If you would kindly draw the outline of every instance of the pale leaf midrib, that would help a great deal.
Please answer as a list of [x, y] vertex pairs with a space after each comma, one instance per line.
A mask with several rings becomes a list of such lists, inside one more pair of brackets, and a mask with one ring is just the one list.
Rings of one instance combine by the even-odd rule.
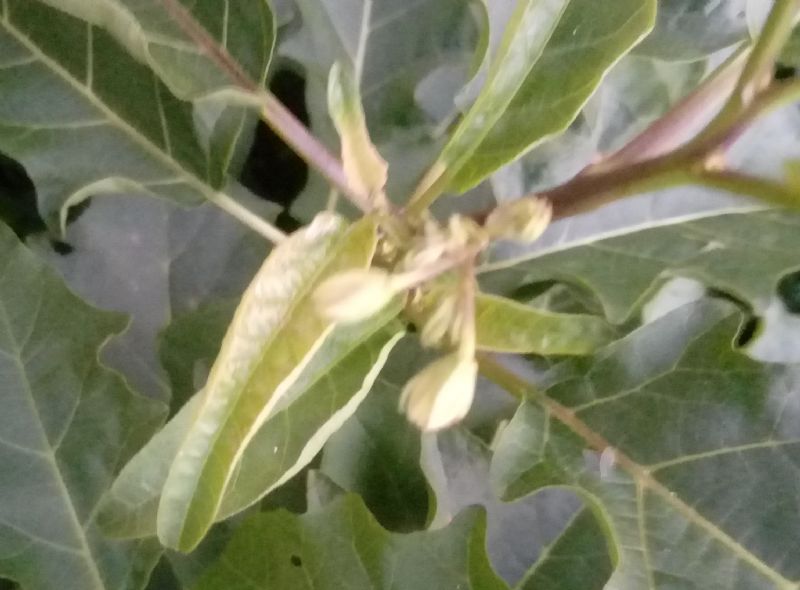
[[[184, 182], [192, 186], [208, 199], [216, 192], [202, 179], [197, 176], [168, 154], [115, 112], [104, 102], [85, 84], [77, 79], [49, 56], [39, 49], [38, 45], [12, 23], [9, 19], [7, 1], [3, 0], [3, 7], [4, 11], [2, 23], [6, 31], [25, 47], [40, 62], [60, 77], [66, 84], [74, 89], [107, 118], [110, 124], [118, 128], [137, 143], [148, 153], [165, 166], [184, 178]], [[92, 31], [92, 25], [87, 23], [88, 30]], [[137, 179], [130, 180], [139, 183]]]
[[[736, 555], [739, 559], [748, 564], [755, 570], [778, 585], [782, 590], [797, 590], [797, 585], [784, 577], [768, 565], [715, 524], [700, 514], [677, 495], [652, 476], [648, 468], [636, 462], [623, 452], [612, 445], [601, 435], [590, 427], [568, 408], [543, 394], [535, 393], [530, 397], [549, 409], [551, 415], [567, 426], [597, 450], [613, 449], [615, 453], [616, 463], [625, 470], [642, 490], [642, 495], [646, 489], [655, 494], [672, 507], [688, 521], [702, 529]], [[646, 536], [642, 541], [646, 548]]]
[[[80, 545], [79, 551], [62, 545], [63, 549], [82, 556], [87, 565], [87, 569], [95, 584], [96, 590], [105, 590], [106, 586], [94, 560], [90, 545], [71, 500], [71, 495], [62, 477], [58, 464], [43, 427], [38, 409], [33, 399], [33, 391], [22, 359], [21, 350], [15, 349], [15, 361], [26, 390], [25, 399], [32, 413], [36, 416], [37, 434], [45, 451], [41, 451], [51, 468], [53, 477], [58, 487], [66, 511]], [[0, 299], [0, 323], [9, 335], [9, 339], [12, 343], [16, 343], [6, 307], [4, 302]], [[28, 537], [32, 538], [27, 532], [21, 533]], [[50, 544], [60, 546], [51, 541]]]

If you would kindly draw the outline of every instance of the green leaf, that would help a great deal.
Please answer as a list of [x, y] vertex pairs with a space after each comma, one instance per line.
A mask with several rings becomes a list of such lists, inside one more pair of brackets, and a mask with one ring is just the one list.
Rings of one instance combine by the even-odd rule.
[[196, 545], [211, 525], [219, 509], [223, 494], [242, 451], [276, 406], [332, 329], [332, 323], [316, 313], [311, 293], [320, 280], [341, 270], [368, 266], [376, 244], [376, 226], [373, 219], [365, 218], [348, 230], [340, 217], [322, 213], [311, 225], [298, 231], [274, 249], [244, 294], [204, 388], [204, 399], [171, 467], [159, 504], [158, 519], [159, 539], [167, 546], [185, 551]]
[[572, 520], [567, 528], [553, 545], [549, 547], [531, 571], [517, 587], [518, 590], [603, 590], [612, 572], [613, 567], [606, 543], [605, 533], [594, 514], [589, 509], [584, 509]]
[[[244, 509], [286, 481], [311, 461], [327, 439], [357, 408], [371, 388], [398, 337], [399, 329], [391, 320], [398, 310], [391, 307], [372, 319], [354, 326], [335, 330], [285, 394], [286, 404], [276, 409], [261, 427], [244, 450], [239, 466], [226, 491], [217, 520], [225, 518]], [[156, 534], [156, 511], [169, 469], [202, 401], [202, 392], [191, 399], [124, 469], [106, 497], [100, 511], [100, 522], [109, 534], [119, 537], [142, 537]], [[210, 343], [196, 361], [211, 361], [219, 344]], [[183, 352], [191, 358], [195, 351], [188, 349]], [[184, 328], [191, 329], [193, 323], [181, 323]], [[213, 331], [222, 334], [218, 326]], [[193, 364], [187, 359], [185, 365]]]
[[459, 588], [463, 590], [503, 590], [507, 588], [491, 570], [483, 549], [485, 525], [483, 514], [475, 509], [463, 513], [446, 528], [438, 531], [412, 533], [407, 535], [387, 533], [374, 519], [357, 496], [350, 495], [335, 501], [321, 511], [298, 516], [282, 511], [260, 514], [249, 519], [237, 533], [221, 559], [197, 586], [197, 590], [338, 590], [345, 587], [355, 590], [439, 590], [445, 588]]
[[191, 312], [176, 317], [162, 333], [159, 345], [159, 356], [162, 364], [167, 373], [172, 392], [171, 413], [176, 413], [201, 389], [219, 349], [227, 328], [232, 320], [238, 301], [231, 299], [220, 299], [208, 303]]
[[107, 31], [137, 59], [151, 67], [176, 96], [185, 99], [196, 99], [226, 90], [240, 89], [248, 91], [263, 87], [275, 40], [275, 25], [272, 12], [266, 0], [244, 0], [216, 2], [188, 2], [182, 0], [41, 0]]
[[97, 362], [98, 350], [109, 337], [125, 328], [122, 317], [92, 308], [73, 295], [50, 269], [19, 243], [9, 228], [0, 224], [0, 400], [0, 576], [9, 577], [30, 590], [109, 590], [119, 588], [142, 589], [161, 552], [155, 541], [116, 542], [106, 539], [97, 528], [95, 511], [100, 498], [116, 472], [157, 427], [164, 415], [163, 405], [131, 393], [120, 376]]
[[[531, 394], [499, 439], [492, 467], [493, 478], [506, 499], [514, 499], [544, 486], [567, 485], [581, 491], [607, 529], [616, 567], [607, 586], [623, 590], [656, 587], [705, 588], [711, 590], [796, 588], [800, 575], [800, 564], [786, 557], [800, 551], [800, 517], [794, 506], [799, 489], [796, 474], [800, 453], [797, 409], [800, 378], [797, 365], [757, 364], [730, 346], [741, 319], [729, 303], [704, 301], [679, 309], [634, 332], [590, 359], [573, 360], [555, 368], [547, 379], [551, 384], [543, 395], [512, 380], [506, 383], [520, 394]], [[591, 456], [586, 447], [602, 453]]]
[[610, 321], [620, 323], [631, 317], [668, 278], [678, 276], [695, 279], [710, 287], [724, 291], [749, 304], [758, 312], [767, 309], [779, 278], [797, 267], [797, 235], [800, 219], [796, 214], [780, 210], [735, 213], [711, 216], [639, 230], [564, 249], [555, 248], [523, 258], [488, 265], [482, 269], [481, 282], [485, 288], [510, 296], [522, 286], [542, 281], [561, 280], [589, 290], [595, 294]]
[[236, 2], [186, 2], [178, 0], [42, 0], [46, 3], [107, 31], [138, 61], [149, 66], [174, 95], [182, 99], [195, 101], [195, 122], [209, 157], [209, 177], [213, 186], [221, 186], [230, 167], [237, 173], [241, 162], [234, 161], [250, 139], [256, 120], [253, 110], [262, 104], [257, 92], [263, 89], [274, 46], [276, 34], [273, 15], [266, 0], [240, 0]]
[[358, 493], [380, 524], [390, 531], [407, 532], [424, 528], [428, 513], [428, 491], [426, 479], [420, 465], [420, 433], [398, 409], [400, 394], [404, 385], [425, 365], [420, 349], [412, 338], [403, 341], [393, 353], [393, 362], [386, 367], [377, 380], [370, 395], [353, 415], [326, 443], [319, 472], [334, 484], [348, 491]]
[[[550, 489], [512, 503], [502, 502], [492, 487], [490, 481], [490, 465], [492, 450], [481, 440], [464, 428], [453, 428], [423, 439], [423, 465], [436, 498], [436, 514], [430, 528], [435, 529], [449, 522], [464, 510], [476, 505], [482, 506], [487, 512], [487, 547], [491, 563], [497, 572], [510, 584], [515, 584], [523, 578], [536, 561], [559, 536], [579, 508], [580, 503], [572, 492], [558, 489]], [[486, 383], [479, 381], [478, 399], [486, 403], [491, 392]], [[513, 408], [505, 415], [511, 415]]]
[[[659, 4], [658, 14], [655, 28], [635, 50], [636, 53], [664, 60], [677, 61], [691, 61], [701, 59], [715, 52], [749, 39], [747, 12], [748, 0], [726, 0], [722, 2], [715, 0], [662, 0]], [[761, 0], [757, 0], [760, 5], [769, 4]]]
[[125, 192], [140, 192], [195, 205], [204, 199], [217, 200], [221, 185], [210, 183], [209, 158], [195, 139], [190, 105], [176, 100], [147, 67], [136, 62], [103, 31], [40, 3], [23, 0], [3, 1], [0, 31], [0, 149], [22, 163], [37, 187], [40, 212], [51, 224], [71, 206], [92, 195]]
[[443, 151], [437, 166], [444, 172], [452, 189], [462, 192], [470, 188], [506, 163], [515, 159], [545, 139], [563, 131], [573, 121], [608, 69], [636, 43], [653, 25], [656, 3], [651, 0], [621, 0], [611, 5], [590, 0], [548, 0], [544, 2], [520, 0], [489, 68], [487, 80], [482, 91]]
[[614, 330], [603, 320], [595, 316], [552, 312], [527, 306], [506, 298], [484, 294], [479, 294], [476, 299], [476, 319], [477, 345], [479, 349], [497, 352], [548, 355], [577, 355], [588, 354], [613, 340], [615, 335]]

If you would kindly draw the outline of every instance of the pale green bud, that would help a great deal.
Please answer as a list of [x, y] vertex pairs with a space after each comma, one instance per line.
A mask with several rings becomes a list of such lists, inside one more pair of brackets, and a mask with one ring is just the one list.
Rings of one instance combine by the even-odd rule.
[[353, 323], [369, 317], [375, 314], [388, 304], [398, 291], [393, 284], [392, 276], [384, 270], [374, 268], [370, 269], [354, 269], [337, 274], [323, 281], [313, 294], [313, 300], [320, 314], [336, 323]]
[[492, 238], [531, 242], [539, 238], [548, 226], [552, 217], [552, 206], [548, 200], [535, 197], [527, 197], [501, 204], [490, 214], [485, 223], [484, 227]]
[[425, 431], [436, 431], [455, 424], [465, 417], [471, 406], [474, 395], [478, 368], [474, 358], [467, 358], [457, 352], [453, 352], [435, 361], [423, 369], [406, 384], [400, 399], [400, 409], [406, 413], [410, 421]]

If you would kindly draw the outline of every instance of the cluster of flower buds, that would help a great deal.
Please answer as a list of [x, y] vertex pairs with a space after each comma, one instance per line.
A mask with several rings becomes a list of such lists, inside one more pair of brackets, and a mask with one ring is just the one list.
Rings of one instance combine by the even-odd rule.
[[[427, 366], [407, 383], [401, 395], [400, 406], [414, 424], [427, 431], [439, 430], [458, 422], [467, 414], [474, 396], [477, 374], [474, 304], [475, 291], [473, 265], [475, 258], [492, 239], [534, 240], [543, 232], [550, 220], [551, 210], [548, 202], [532, 197], [497, 207], [482, 227], [469, 218], [457, 215], [451, 217], [446, 228], [428, 218], [392, 272], [378, 268], [351, 270], [325, 280], [314, 293], [315, 303], [322, 314], [337, 323], [352, 323], [374, 315], [401, 293], [414, 289], [410, 309], [421, 327], [420, 338], [425, 346], [451, 349], [448, 353]], [[453, 276], [455, 269], [460, 269], [460, 281]]]

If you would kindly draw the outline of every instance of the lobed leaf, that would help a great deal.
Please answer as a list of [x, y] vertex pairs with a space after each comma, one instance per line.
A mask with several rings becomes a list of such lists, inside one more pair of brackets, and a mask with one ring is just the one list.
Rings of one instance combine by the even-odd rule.
[[[606, 587], [621, 590], [669, 586], [715, 590], [794, 589], [800, 580], [800, 564], [786, 557], [799, 551], [798, 514], [794, 507], [798, 489], [796, 473], [800, 450], [797, 414], [800, 377], [796, 365], [758, 364], [733, 349], [730, 344], [740, 321], [729, 303], [703, 301], [679, 309], [643, 327], [591, 358], [568, 362], [554, 369], [546, 394], [524, 403], [499, 439], [492, 467], [494, 480], [507, 499], [513, 499], [545, 486], [566, 485], [581, 491], [607, 529], [616, 567]], [[602, 454], [593, 456], [584, 450], [587, 446]]]
[[118, 315], [93, 309], [71, 293], [51, 270], [22, 245], [5, 225], [0, 224], [0, 398], [4, 407], [0, 415], [0, 576], [16, 581], [28, 590], [108, 590], [120, 588], [142, 589], [162, 551], [154, 540], [123, 542], [106, 539], [99, 530], [95, 518], [98, 501], [120, 467], [155, 430], [165, 414], [163, 404], [133, 394], [120, 376], [97, 363], [98, 348], [112, 335], [124, 329], [125, 321]]
[[492, 58], [483, 89], [444, 149], [434, 170], [444, 173], [452, 189], [462, 192], [476, 185], [488, 175], [549, 137], [564, 130], [575, 118], [609, 69], [653, 27], [656, 4], [653, 0], [624, 0], [610, 4], [586, 0], [518, 0], [515, 14], [509, 18], [502, 40]]
[[522, 287], [539, 281], [560, 280], [588, 289], [597, 297], [610, 321], [618, 323], [630, 317], [664, 281], [673, 276], [688, 277], [730, 294], [761, 312], [767, 308], [780, 277], [797, 268], [797, 235], [800, 217], [787, 210], [744, 212], [710, 216], [637, 230], [564, 249], [555, 248], [526, 257], [487, 265], [482, 269], [481, 282], [485, 288], [510, 296]]
[[612, 572], [613, 567], [606, 543], [605, 532], [595, 516], [589, 509], [584, 509], [577, 514], [562, 534], [546, 551], [525, 578], [517, 585], [517, 590], [604, 590]]
[[361, 590], [438, 590], [444, 588], [459, 588], [463, 590], [506, 590], [506, 586], [492, 571], [483, 551], [485, 524], [482, 512], [473, 509], [462, 514], [442, 530], [404, 534], [392, 534], [381, 528], [357, 496], [348, 495], [334, 501], [320, 511], [297, 516], [284, 511], [259, 514], [249, 519], [235, 535], [219, 562], [200, 581], [196, 590], [267, 590], [337, 590], [344, 587]]
[[137, 63], [103, 31], [38, 2], [23, 0], [3, 0], [0, 27], [0, 149], [22, 163], [36, 186], [40, 212], [52, 224], [60, 213], [63, 224], [67, 208], [92, 195], [125, 192], [140, 192], [195, 205], [205, 198], [213, 200], [221, 184], [211, 182], [209, 157], [195, 138], [190, 105], [176, 100], [147, 66]]
[[335, 486], [358, 494], [383, 528], [397, 532], [408, 532], [425, 528], [429, 510], [428, 485], [420, 464], [420, 431], [398, 410], [400, 395], [404, 386], [428, 361], [413, 338], [405, 338], [394, 351], [392, 360], [376, 381], [370, 395], [358, 409], [326, 443], [316, 478], [317, 495], [324, 493], [327, 487]]
[[152, 68], [175, 95], [183, 99], [194, 100], [225, 91], [251, 91], [263, 86], [275, 42], [275, 24], [272, 12], [266, 0], [224, 0], [220, 2], [197, 2], [181, 0], [40, 0], [96, 26], [106, 29], [133, 57]]

